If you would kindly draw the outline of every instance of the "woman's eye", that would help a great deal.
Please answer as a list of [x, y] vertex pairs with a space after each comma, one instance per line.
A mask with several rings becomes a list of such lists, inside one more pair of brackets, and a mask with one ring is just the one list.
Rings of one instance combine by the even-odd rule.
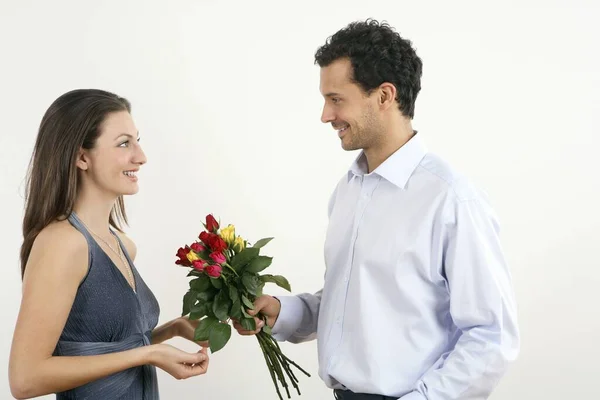
[[129, 140], [127, 140], [119, 144], [119, 147], [128, 147], [129, 143]]

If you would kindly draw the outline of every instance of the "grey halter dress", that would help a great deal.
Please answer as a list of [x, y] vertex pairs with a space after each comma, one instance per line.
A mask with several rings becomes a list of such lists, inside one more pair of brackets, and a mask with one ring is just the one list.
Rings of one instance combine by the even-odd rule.
[[[131, 267], [135, 281], [136, 291], [134, 291], [117, 267], [95, 240], [74, 212], [67, 218], [71, 224], [85, 236], [89, 250], [89, 271], [79, 287], [69, 315], [54, 352], [54, 356], [76, 356], [97, 355], [123, 351], [151, 344], [151, 331], [157, 326], [160, 311], [158, 302], [139, 274], [120, 239], [115, 235]], [[57, 400], [97, 400], [101, 399], [124, 400], [158, 400], [159, 396], [155, 366], [144, 365], [125, 370], [67, 391], [56, 394]]]

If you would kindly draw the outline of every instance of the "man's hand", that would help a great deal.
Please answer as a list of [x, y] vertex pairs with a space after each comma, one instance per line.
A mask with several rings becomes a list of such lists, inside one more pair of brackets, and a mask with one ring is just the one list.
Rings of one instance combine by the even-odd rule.
[[[267, 323], [270, 328], [273, 327], [280, 313], [281, 305], [278, 299], [268, 295], [264, 295], [255, 299], [254, 305], [255, 309], [247, 311], [249, 315], [254, 316], [260, 313], [267, 317]], [[242, 335], [253, 335], [258, 333], [264, 325], [264, 320], [255, 317], [256, 330], [253, 331], [245, 330], [238, 321], [233, 321], [234, 328]]]

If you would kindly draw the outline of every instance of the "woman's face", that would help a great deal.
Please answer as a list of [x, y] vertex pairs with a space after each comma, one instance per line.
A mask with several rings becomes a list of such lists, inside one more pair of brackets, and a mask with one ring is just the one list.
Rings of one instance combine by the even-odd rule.
[[137, 172], [147, 159], [139, 143], [138, 132], [131, 116], [127, 111], [109, 113], [100, 128], [100, 134], [96, 141], [94, 148], [84, 151], [83, 160], [79, 159], [78, 166], [85, 171], [89, 183], [111, 195], [118, 196], [135, 194], [139, 190]]

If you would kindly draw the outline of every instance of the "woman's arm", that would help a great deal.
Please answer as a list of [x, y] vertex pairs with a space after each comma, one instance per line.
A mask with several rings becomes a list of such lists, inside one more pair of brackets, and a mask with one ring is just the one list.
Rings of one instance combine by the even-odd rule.
[[9, 377], [11, 392], [15, 398], [28, 398], [68, 390], [131, 367], [152, 363], [180, 379], [204, 373], [207, 367], [207, 355], [203, 353], [188, 354], [166, 345], [147, 346], [122, 352], [95, 356], [57, 357], [52, 355], [71, 309], [79, 284], [87, 272], [88, 258], [88, 248], [84, 237], [64, 221], [50, 226], [40, 233], [32, 248], [23, 282], [23, 295], [14, 334], [9, 363]]
[[158, 344], [168, 340], [178, 335], [177, 334], [177, 328], [178, 320], [174, 319], [156, 328], [152, 331], [151, 340], [151, 344]]

